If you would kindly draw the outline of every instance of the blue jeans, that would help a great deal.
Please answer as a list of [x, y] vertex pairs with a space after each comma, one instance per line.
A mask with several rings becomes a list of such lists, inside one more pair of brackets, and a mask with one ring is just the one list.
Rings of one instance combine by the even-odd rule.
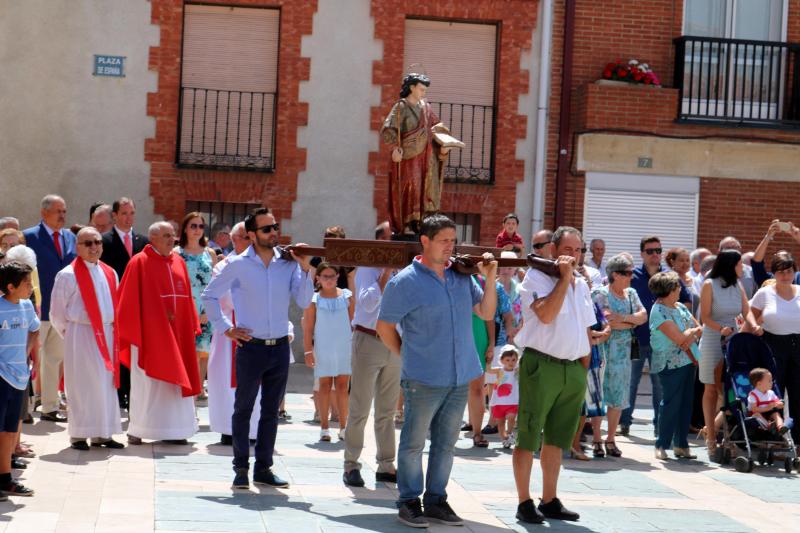
[[[621, 413], [620, 425], [627, 426], [631, 426], [633, 419], [633, 412], [635, 407], [639, 384], [641, 377], [645, 361], [650, 362], [652, 353], [651, 346], [639, 346], [640, 359], [632, 360], [629, 401], [631, 405]], [[654, 413], [653, 423], [656, 428], [658, 427], [658, 418], [659, 414], [658, 409], [662, 396], [661, 384], [657, 374], [650, 372], [650, 378], [652, 386], [652, 402]]]
[[658, 374], [663, 390], [663, 397], [659, 406], [659, 421], [658, 436], [656, 442], [656, 448], [669, 449], [673, 442], [676, 447], [689, 448], [688, 435], [692, 412], [694, 393], [694, 381], [697, 366], [690, 364], [674, 369], [664, 369]]
[[[453, 463], [454, 448], [459, 436], [462, 419], [468, 396], [468, 384], [450, 387], [431, 387], [415, 381], [402, 380], [401, 385], [404, 396], [404, 407], [405, 421], [401, 431], [398, 450], [397, 482], [399, 493], [398, 505], [418, 498], [425, 491], [423, 504], [434, 504], [446, 501], [446, 489]], [[428, 460], [427, 479], [423, 480], [422, 456], [427, 434], [429, 430], [431, 441]]]
[[288, 343], [276, 346], [255, 345], [246, 343], [236, 349], [235, 360], [236, 380], [237, 384], [232, 419], [233, 462], [234, 468], [249, 468], [249, 433], [251, 416], [255, 400], [260, 387], [261, 391], [261, 409], [255, 449], [255, 472], [273, 467], [273, 455], [278, 423], [278, 410], [285, 391], [288, 375], [290, 347]]

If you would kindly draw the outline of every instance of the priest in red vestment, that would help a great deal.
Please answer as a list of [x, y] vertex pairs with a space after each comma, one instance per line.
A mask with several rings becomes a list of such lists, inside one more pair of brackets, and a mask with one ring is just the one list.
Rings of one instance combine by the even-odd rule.
[[117, 316], [120, 339], [120, 359], [131, 371], [131, 391], [129, 413], [128, 441], [132, 444], [140, 444], [142, 439], [161, 440], [174, 444], [184, 444], [198, 429], [193, 397], [202, 391], [195, 348], [195, 335], [200, 332], [199, 320], [193, 301], [187, 269], [183, 259], [172, 251], [175, 237], [174, 230], [168, 222], [155, 222], [149, 229], [150, 244], [132, 258], [127, 267], [120, 286]]

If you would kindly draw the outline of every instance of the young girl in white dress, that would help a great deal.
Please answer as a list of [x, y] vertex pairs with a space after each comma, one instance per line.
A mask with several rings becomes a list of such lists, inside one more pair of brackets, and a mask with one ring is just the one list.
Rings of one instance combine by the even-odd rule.
[[[325, 262], [321, 262], [317, 267], [316, 281], [319, 288], [303, 317], [305, 364], [314, 369], [315, 378], [319, 380], [319, 389], [317, 397], [321, 428], [320, 441], [331, 442], [329, 423], [330, 401], [335, 401], [338, 409], [340, 425], [339, 439], [343, 441], [348, 412], [348, 395], [351, 370], [351, 323], [354, 311], [354, 299], [350, 290], [336, 287], [339, 273], [336, 268]], [[335, 391], [332, 396], [332, 389], [335, 384]]]

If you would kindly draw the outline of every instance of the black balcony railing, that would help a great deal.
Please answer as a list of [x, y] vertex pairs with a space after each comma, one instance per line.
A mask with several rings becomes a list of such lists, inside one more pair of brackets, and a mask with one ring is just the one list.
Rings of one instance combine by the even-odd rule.
[[265, 92], [238, 91], [183, 87], [181, 93], [181, 110], [177, 164], [184, 166], [267, 171], [274, 169], [274, 140], [276, 109], [276, 94]]
[[445, 181], [452, 182], [489, 184], [494, 182], [494, 154], [495, 108], [491, 106], [454, 103], [430, 102], [433, 109], [444, 124], [448, 126], [453, 136], [464, 142], [467, 146], [462, 149], [454, 149], [450, 151], [448, 159], [445, 163], [444, 174]]
[[675, 85], [680, 91], [678, 117], [679, 121], [717, 123], [742, 126], [762, 126], [800, 128], [800, 44], [778, 42], [684, 36], [676, 39]]

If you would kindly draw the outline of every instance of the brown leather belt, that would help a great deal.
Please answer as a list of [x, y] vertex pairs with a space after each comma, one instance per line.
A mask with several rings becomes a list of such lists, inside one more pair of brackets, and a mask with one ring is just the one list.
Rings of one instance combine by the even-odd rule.
[[377, 338], [379, 334], [375, 330], [367, 328], [363, 326], [356, 324], [354, 327], [355, 330], [369, 335]]

